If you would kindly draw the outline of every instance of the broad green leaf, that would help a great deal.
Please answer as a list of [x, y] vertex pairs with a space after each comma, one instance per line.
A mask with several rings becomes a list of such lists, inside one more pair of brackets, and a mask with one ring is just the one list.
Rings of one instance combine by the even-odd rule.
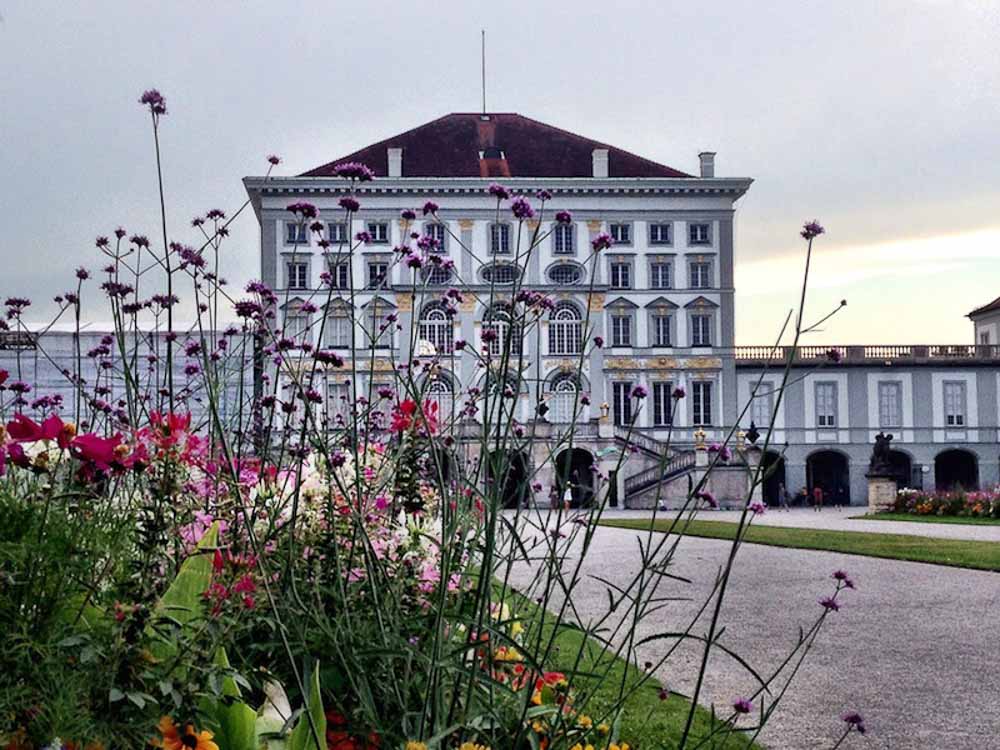
[[236, 701], [227, 706], [219, 700], [215, 713], [216, 722], [218, 727], [214, 740], [222, 750], [257, 750], [258, 746], [256, 725], [257, 714], [251, 707], [241, 701]]
[[[313, 669], [307, 701], [306, 709], [301, 716], [291, 735], [289, 742], [289, 750], [325, 750], [326, 721], [322, 701], [319, 678], [319, 664], [317, 663]], [[310, 715], [319, 738], [318, 743], [309, 719]]]

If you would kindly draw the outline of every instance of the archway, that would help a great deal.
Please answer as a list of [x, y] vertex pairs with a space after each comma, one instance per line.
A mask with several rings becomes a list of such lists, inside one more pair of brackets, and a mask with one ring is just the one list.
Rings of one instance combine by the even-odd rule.
[[935, 484], [937, 490], [951, 490], [958, 489], [973, 490], [978, 489], [978, 464], [976, 456], [972, 452], [962, 449], [951, 449], [939, 453], [935, 458]]
[[810, 455], [807, 459], [807, 481], [810, 492], [817, 487], [822, 488], [825, 503], [848, 505], [850, 501], [850, 477], [848, 460], [846, 456], [838, 451], [828, 450], [821, 450]]
[[595, 495], [593, 467], [594, 463], [594, 456], [588, 451], [581, 448], [564, 449], [556, 458], [555, 464], [557, 497], [562, 500], [568, 487], [570, 491], [572, 508], [587, 507], [592, 504]]
[[[497, 497], [504, 508], [511, 509], [522, 506], [529, 493], [529, 466], [527, 456], [521, 451], [496, 451], [488, 455], [487, 475], [492, 485], [498, 475], [503, 477], [499, 489], [495, 490]], [[491, 486], [488, 492], [488, 496], [492, 496], [495, 487]]]
[[897, 484], [897, 488], [911, 488], [915, 485], [913, 481], [912, 462], [910, 456], [905, 452], [897, 450], [890, 450], [888, 458]]
[[763, 481], [762, 492], [765, 503], [770, 506], [778, 507], [780, 502], [780, 490], [783, 486], [788, 492], [785, 482], [785, 463], [782, 455], [774, 451], [766, 451], [762, 457], [762, 467]]

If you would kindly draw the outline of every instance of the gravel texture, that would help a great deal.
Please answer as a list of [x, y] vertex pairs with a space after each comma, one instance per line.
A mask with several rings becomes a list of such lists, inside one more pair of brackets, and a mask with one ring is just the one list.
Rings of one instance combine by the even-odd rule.
[[[843, 747], [965, 750], [1000, 747], [1000, 574], [823, 552], [746, 545], [741, 549], [720, 619], [726, 630], [721, 642], [743, 656], [762, 674], [777, 665], [794, 645], [800, 626], [809, 627], [821, 610], [817, 600], [833, 591], [832, 571], [841, 568], [851, 573], [858, 589], [842, 593], [843, 608], [829, 616], [817, 642], [761, 738], [767, 748], [794, 750], [832, 747], [844, 727], [839, 715], [853, 709], [864, 715], [869, 733], [850, 737]], [[691, 537], [682, 541], [670, 572], [692, 580], [691, 584], [667, 581], [659, 595], [691, 597], [691, 601], [673, 601], [638, 626], [640, 638], [685, 627], [707, 594], [729, 550], [728, 542]], [[639, 569], [638, 531], [606, 528], [598, 530], [584, 566], [585, 576], [572, 597], [582, 620], [605, 613], [608, 599], [604, 585], [590, 576], [599, 575], [619, 585], [629, 582]], [[711, 659], [703, 701], [728, 708], [734, 698], [752, 693], [754, 681], [737, 664], [720, 653]], [[693, 647], [679, 649], [656, 674], [668, 687], [690, 694], [700, 652]], [[638, 661], [657, 660], [669, 648], [665, 641], [654, 641], [639, 650]], [[527, 582], [528, 572], [524, 566], [516, 573], [514, 584]], [[891, 522], [867, 522], [892, 532]], [[924, 524], [903, 524], [915, 532]], [[695, 632], [707, 630], [707, 618]], [[979, 532], [983, 527], [958, 527]]]

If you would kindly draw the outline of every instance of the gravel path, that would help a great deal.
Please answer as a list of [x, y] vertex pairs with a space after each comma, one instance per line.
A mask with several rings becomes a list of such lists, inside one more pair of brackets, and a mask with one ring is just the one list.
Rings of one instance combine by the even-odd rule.
[[[867, 512], [864, 507], [847, 507], [840, 511], [830, 508], [817, 512], [806, 509], [793, 509], [787, 512], [771, 509], [754, 519], [754, 524], [845, 531], [854, 531], [934, 537], [938, 538], [992, 541], [1000, 542], [1000, 525], [986, 525], [864, 520], [857, 517]], [[701, 520], [737, 522], [740, 515], [740, 511], [701, 511], [697, 517]], [[650, 515], [650, 511], [605, 510], [604, 518], [618, 518], [641, 519]], [[657, 513], [659, 518], [671, 518], [670, 511]]]
[[[843, 608], [829, 617], [823, 632], [762, 738], [767, 747], [779, 750], [830, 748], [842, 729], [841, 712], [854, 709], [866, 716], [867, 737], [853, 736], [843, 747], [954, 750], [1000, 748], [1000, 574], [821, 552], [748, 545], [742, 547], [721, 618], [726, 630], [722, 641], [762, 672], [777, 665], [794, 644], [799, 626], [809, 627], [819, 611], [818, 598], [833, 591], [832, 570], [847, 569], [858, 588], [843, 594]], [[725, 541], [684, 538], [671, 572], [692, 579], [692, 585], [676, 583], [661, 590], [660, 595], [692, 596], [693, 602], [673, 602], [639, 626], [640, 638], [687, 625], [698, 603], [704, 600], [730, 546]], [[601, 528], [583, 569], [619, 584], [629, 581], [638, 569], [637, 531]], [[728, 706], [735, 697], [751, 693], [753, 683], [737, 665], [720, 654], [711, 660], [704, 702]], [[692, 690], [698, 651], [680, 649], [657, 674], [664, 684], [686, 694]], [[579, 612], [599, 615], [607, 610], [605, 585], [589, 577], [580, 584], [573, 597]], [[665, 642], [653, 642], [638, 657], [655, 661], [668, 649]], [[523, 568], [518, 577], [523, 584], [528, 578]], [[884, 528], [890, 522], [870, 522]]]

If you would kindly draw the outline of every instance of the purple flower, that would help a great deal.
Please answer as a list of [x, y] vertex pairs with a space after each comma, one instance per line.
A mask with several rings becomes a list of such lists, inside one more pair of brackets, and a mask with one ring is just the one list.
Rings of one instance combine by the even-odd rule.
[[82, 267], [78, 267], [75, 273], [77, 279], [82, 281], [90, 278], [90, 274], [88, 270]]
[[426, 216], [429, 214], [435, 214], [439, 209], [438, 204], [432, 201], [427, 201], [423, 207], [423, 215]]
[[644, 386], [640, 385], [636, 385], [631, 392], [631, 397], [634, 399], [645, 399], [648, 395], [648, 391]]
[[672, 398], [677, 400], [682, 399], [686, 396], [686, 390], [682, 387], [679, 386], [674, 388], [672, 394]]
[[220, 209], [211, 209], [206, 213], [206, 218], [215, 221], [225, 219], [225, 213]]
[[118, 227], [114, 233], [117, 239], [122, 239], [127, 234], [126, 230], [122, 227]]
[[863, 718], [858, 712], [848, 712], [841, 716], [842, 720], [861, 734], [866, 734], [866, 729]]
[[98, 236], [95, 242], [96, 247], [101, 248], [107, 248], [109, 245], [109, 239], [105, 236]]
[[408, 209], [401, 211], [401, 218], [405, 221], [411, 221], [415, 220], [416, 216], [415, 211]]
[[749, 714], [753, 709], [752, 703], [747, 698], [739, 698], [734, 701], [732, 705], [735, 712], [739, 714]]
[[760, 515], [766, 512], [766, 507], [763, 503], [759, 501], [755, 501], [748, 506], [749, 510], [756, 515]]
[[294, 214], [300, 215], [304, 219], [314, 219], [319, 215], [315, 205], [305, 202], [297, 202], [288, 205], [286, 210]]
[[842, 583], [845, 588], [854, 589], [855, 585], [853, 581], [845, 571], [841, 570], [838, 570], [833, 573], [832, 577], [836, 580]]
[[807, 240], [811, 240], [816, 237], [825, 232], [825, 229], [815, 220], [804, 224], [801, 234], [802, 237]]
[[828, 360], [834, 363], [837, 363], [841, 361], [841, 352], [835, 348], [831, 348], [826, 351], [826, 356]]
[[141, 104], [149, 106], [151, 112], [155, 115], [165, 115], [167, 111], [165, 99], [159, 91], [155, 89], [150, 89], [143, 93], [139, 101]]
[[549, 190], [541, 189], [535, 192], [535, 196], [538, 201], [545, 202], [551, 200], [552, 194]]
[[281, 158], [276, 155], [272, 154], [267, 156], [267, 160], [272, 166], [276, 166], [281, 163]]
[[456, 351], [460, 351], [464, 349], [467, 345], [465, 340], [460, 339], [455, 341], [453, 346]]
[[493, 183], [488, 186], [488, 193], [496, 198], [500, 201], [509, 199], [510, 194], [507, 188], [497, 183]]
[[422, 267], [423, 263], [420, 257], [416, 255], [412, 254], [406, 257], [407, 266], [414, 269], [418, 269]]
[[603, 348], [604, 344], [604, 339], [600, 336], [596, 336], [592, 339], [594, 343], [597, 348]]
[[360, 203], [354, 198], [349, 196], [345, 196], [338, 201], [338, 204], [348, 212], [355, 213], [360, 209]]
[[375, 175], [374, 171], [364, 164], [356, 162], [350, 162], [338, 165], [333, 168], [334, 174], [338, 176], [361, 182], [369, 181], [373, 179]]
[[595, 237], [591, 242], [593, 250], [597, 252], [604, 249], [609, 249], [613, 244], [613, 239], [609, 234], [602, 232]]
[[146, 236], [142, 235], [134, 235], [130, 238], [130, 242], [140, 248], [148, 248], [150, 244], [149, 240]]
[[557, 223], [562, 224], [568, 224], [572, 222], [572, 216], [570, 212], [566, 211], [560, 211], [555, 214], [555, 219]]
[[836, 612], [840, 610], [840, 605], [834, 597], [828, 597], [821, 598], [818, 603], [827, 610]]
[[522, 196], [518, 196], [511, 202], [511, 209], [515, 217], [522, 220], [532, 218], [535, 212], [527, 199]]
[[356, 234], [355, 238], [357, 241], [367, 245], [371, 243], [373, 238], [369, 232], [365, 231], [361, 231]]

